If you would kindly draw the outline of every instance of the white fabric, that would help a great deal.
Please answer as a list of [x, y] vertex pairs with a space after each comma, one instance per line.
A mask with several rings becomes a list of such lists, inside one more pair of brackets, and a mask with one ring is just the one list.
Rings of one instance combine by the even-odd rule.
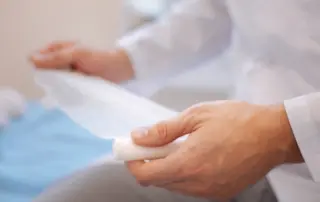
[[[44, 88], [46, 96], [42, 101], [45, 106], [49, 107], [53, 107], [57, 106], [66, 113], [76, 122], [84, 127], [94, 134], [103, 137], [108, 138], [129, 137], [129, 133], [136, 127], [143, 126], [174, 116], [177, 113], [168, 109], [142, 98], [127, 92], [123, 89], [115, 86], [111, 83], [105, 82], [99, 79], [86, 77], [80, 75], [58, 71], [39, 71], [36, 72], [37, 83]], [[74, 175], [54, 185], [51, 189], [47, 190], [34, 201], [39, 202], [49, 202], [53, 200], [61, 202], [68, 201], [80, 201], [101, 202], [107, 199], [112, 202], [131, 201], [135, 202], [142, 201], [158, 202], [162, 201], [183, 202], [197, 202], [208, 201], [179, 195], [161, 189], [153, 188], [143, 188], [138, 184], [135, 181], [122, 164], [118, 162], [113, 162], [114, 158], [109, 155], [101, 159], [98, 159], [97, 164], [93, 165]], [[273, 196], [269, 191], [265, 181], [261, 181], [258, 185], [241, 194], [236, 201], [243, 202], [275, 202]]]
[[36, 81], [44, 90], [46, 95], [42, 102], [46, 107], [57, 106], [72, 118], [76, 122], [89, 130], [94, 134], [101, 137], [107, 138], [126, 137], [130, 137], [130, 132], [135, 128], [153, 124], [161, 120], [174, 116], [176, 112], [161, 106], [141, 97], [136, 96], [117, 86], [97, 78], [93, 78], [73, 73], [57, 71], [38, 70], [36, 73]]
[[[172, 117], [177, 113], [145, 99], [134, 95], [112, 84], [96, 78], [91, 78], [71, 73], [56, 71], [39, 71], [35, 73], [37, 82], [44, 89], [46, 96], [42, 101], [45, 106], [50, 107], [57, 106], [66, 113], [76, 122], [84, 127], [94, 134], [104, 138], [115, 138], [124, 137], [128, 138], [131, 131], [137, 127], [152, 124], [158, 121]], [[114, 161], [113, 156], [107, 156], [102, 159], [98, 159], [97, 163], [55, 184], [34, 200], [34, 202], [49, 202], [53, 201], [66, 202], [72, 201], [83, 202], [105, 202], [106, 200], [112, 202], [125, 202], [129, 201], [136, 202], [144, 201], [153, 202], [207, 202], [208, 200], [194, 198], [173, 193], [157, 188], [145, 188], [139, 185], [125, 167], [121, 161]]]
[[[160, 19], [155, 26], [154, 24], [142, 28], [124, 38], [119, 41], [119, 46], [124, 47], [128, 51], [132, 61], [134, 64], [137, 81], [129, 83], [126, 88], [133, 89], [137, 93], [149, 96], [156, 91], [162, 86], [163, 81], [167, 81], [175, 75], [184, 71], [188, 68], [191, 68], [207, 59], [212, 59], [212, 56], [221, 53], [226, 48], [230, 38], [231, 22], [222, 0], [204, 0], [198, 1], [196, 0], [188, 1], [175, 7], [172, 12]], [[180, 36], [183, 32], [183, 37]]]
[[10, 88], [3, 88], [1, 89], [0, 90], [0, 129], [4, 127], [8, 124], [10, 124], [10, 120], [13, 118], [17, 118], [18, 117], [22, 114], [24, 113], [26, 106], [26, 99], [20, 94], [15, 90]]
[[[270, 173], [269, 178], [281, 202], [315, 202], [320, 200], [320, 165], [319, 160], [320, 136], [319, 132], [320, 122], [320, 114], [317, 110], [320, 106], [320, 95], [311, 93], [319, 92], [320, 86], [320, 11], [320, 2], [316, 0], [200, 0], [186, 0], [178, 4], [174, 10], [157, 22], [142, 29], [121, 41], [119, 45], [127, 50], [130, 55], [136, 71], [136, 79], [138, 83], [148, 86], [147, 90], [151, 91], [162, 85], [170, 76], [193, 66], [199, 62], [206, 59], [216, 57], [224, 50], [228, 55], [227, 60], [232, 63], [237, 76], [236, 85], [237, 91], [235, 98], [256, 103], [267, 104], [286, 101], [287, 110], [294, 133], [307, 164], [281, 166]], [[213, 81], [216, 75], [212, 75]]]
[[175, 141], [167, 145], [160, 147], [151, 148], [149, 147], [142, 147], [134, 143], [130, 137], [126, 138], [116, 138], [113, 144], [113, 150], [112, 148], [114, 158], [117, 160], [125, 161], [144, 160], [148, 160], [164, 158], [165, 157], [177, 150], [183, 142], [184, 141]]

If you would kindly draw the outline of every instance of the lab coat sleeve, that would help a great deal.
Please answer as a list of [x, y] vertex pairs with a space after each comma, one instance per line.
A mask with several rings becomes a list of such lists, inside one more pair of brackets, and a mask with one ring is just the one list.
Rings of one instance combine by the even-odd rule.
[[314, 93], [295, 98], [284, 102], [288, 117], [296, 140], [306, 164], [314, 181], [320, 182], [320, 93]]
[[155, 22], [142, 28], [123, 38], [119, 41], [118, 45], [127, 51], [132, 61], [136, 80], [150, 80], [152, 84], [156, 80], [164, 82], [164, 80], [185, 70], [189, 67], [193, 67], [199, 63], [222, 52], [229, 44], [231, 32], [231, 23], [224, 0], [184, 0], [173, 7], [172, 10]]

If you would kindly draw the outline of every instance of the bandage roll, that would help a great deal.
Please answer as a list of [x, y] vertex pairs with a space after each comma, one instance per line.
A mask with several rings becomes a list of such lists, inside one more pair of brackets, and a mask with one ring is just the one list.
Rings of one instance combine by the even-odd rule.
[[167, 145], [160, 147], [144, 147], [137, 145], [129, 138], [122, 138], [120, 139], [115, 139], [113, 145], [113, 155], [116, 160], [124, 161], [143, 160], [151, 160], [156, 159], [163, 158], [167, 156], [171, 153], [177, 150], [183, 142], [182, 140], [178, 140]]

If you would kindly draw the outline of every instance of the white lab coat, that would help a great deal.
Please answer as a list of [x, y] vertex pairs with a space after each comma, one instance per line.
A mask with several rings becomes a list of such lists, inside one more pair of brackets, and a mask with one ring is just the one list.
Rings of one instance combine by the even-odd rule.
[[[205, 60], [220, 56], [222, 52], [228, 52], [228, 60], [232, 63], [237, 76], [237, 93], [236, 98], [256, 103], [268, 104], [284, 101], [293, 131], [306, 163], [298, 165], [288, 165], [277, 168], [269, 174], [269, 179], [278, 197], [281, 202], [320, 202], [320, 110], [320, 90], [320, 1], [316, 0], [184, 0], [175, 7], [172, 12], [168, 13], [157, 22], [146, 27], [120, 41], [119, 45], [127, 50], [134, 65], [137, 81], [148, 87], [150, 91], [157, 89], [171, 76], [197, 64]], [[211, 75], [213, 81], [216, 75]]]

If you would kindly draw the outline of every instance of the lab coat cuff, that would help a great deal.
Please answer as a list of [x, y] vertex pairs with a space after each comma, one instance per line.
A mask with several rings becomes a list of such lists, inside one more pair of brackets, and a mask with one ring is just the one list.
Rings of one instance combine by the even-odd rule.
[[319, 131], [313, 118], [307, 100], [307, 96], [302, 96], [290, 100], [286, 100], [284, 103], [288, 118], [294, 135], [299, 148], [307, 166], [312, 177], [315, 182], [320, 182], [320, 144]]
[[131, 35], [123, 38], [117, 42], [117, 48], [123, 49], [127, 53], [132, 65], [133, 70], [135, 75], [133, 79], [122, 84], [122, 86], [130, 91], [134, 92], [134, 93], [144, 97], [150, 97], [156, 93], [162, 86], [162, 82], [158, 82], [152, 81], [155, 79], [151, 75], [150, 69], [146, 58], [146, 54], [143, 49], [139, 44], [136, 34], [129, 34]]
[[147, 78], [148, 78], [148, 67], [147, 69], [148, 64], [147, 60], [146, 55], [139, 45], [139, 40], [136, 39], [135, 34], [133, 34], [133, 35], [129, 37], [125, 37], [117, 42], [117, 47], [123, 49], [127, 54], [132, 64], [132, 67], [134, 71], [135, 75], [135, 80], [143, 80]]

